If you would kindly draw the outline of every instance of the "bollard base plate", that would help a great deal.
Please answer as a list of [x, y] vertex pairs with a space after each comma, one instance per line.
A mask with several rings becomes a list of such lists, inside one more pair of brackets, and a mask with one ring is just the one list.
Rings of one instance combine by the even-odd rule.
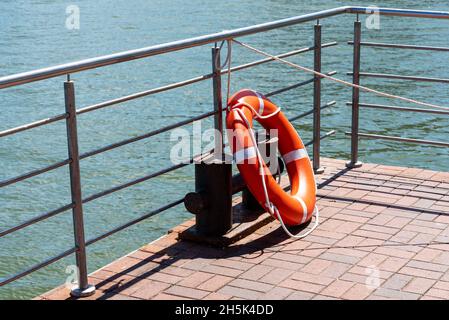
[[355, 162], [356, 163], [349, 161], [346, 163], [346, 167], [349, 168], [358, 168], [362, 167], [363, 163], [364, 162], [359, 161]]
[[88, 285], [87, 288], [83, 289], [79, 288], [73, 288], [70, 293], [71, 296], [77, 298], [82, 298], [91, 296], [95, 293], [96, 289], [94, 285]]
[[314, 173], [317, 174], [323, 174], [325, 172], [325, 168], [324, 167], [321, 167], [314, 169]]

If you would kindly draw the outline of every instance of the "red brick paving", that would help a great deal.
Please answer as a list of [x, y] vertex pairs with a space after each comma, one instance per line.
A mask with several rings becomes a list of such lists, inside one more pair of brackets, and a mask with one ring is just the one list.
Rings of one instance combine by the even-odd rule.
[[[345, 170], [344, 161], [324, 159], [325, 174], [317, 177], [320, 183], [318, 204], [321, 212], [321, 222], [317, 230], [305, 239], [297, 240], [289, 239], [275, 221], [226, 249], [217, 249], [177, 240], [177, 234], [194, 223], [193, 219], [182, 223], [166, 236], [91, 274], [89, 281], [97, 286], [97, 292], [90, 299], [291, 299], [299, 300], [310, 299], [449, 299], [449, 182], [449, 173], [437, 172], [419, 169], [367, 164], [358, 169]], [[64, 288], [58, 288], [42, 295], [38, 299], [68, 299], [68, 291]]]

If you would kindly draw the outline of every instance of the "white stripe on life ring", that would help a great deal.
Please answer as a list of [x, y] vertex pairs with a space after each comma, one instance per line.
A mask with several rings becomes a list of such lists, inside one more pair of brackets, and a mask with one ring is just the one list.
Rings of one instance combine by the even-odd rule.
[[303, 209], [303, 215], [301, 220], [301, 224], [305, 223], [306, 220], [308, 215], [308, 210], [306, 205], [304, 201], [299, 195], [295, 195], [294, 198], [298, 200]]
[[243, 163], [245, 160], [257, 157], [257, 153], [255, 148], [254, 146], [239, 150], [234, 154], [234, 159], [237, 164]]
[[304, 149], [297, 149], [292, 151], [291, 151], [286, 154], [282, 156], [285, 163], [286, 164], [287, 164], [294, 161], [305, 158], [308, 158], [308, 154], [306, 150]]

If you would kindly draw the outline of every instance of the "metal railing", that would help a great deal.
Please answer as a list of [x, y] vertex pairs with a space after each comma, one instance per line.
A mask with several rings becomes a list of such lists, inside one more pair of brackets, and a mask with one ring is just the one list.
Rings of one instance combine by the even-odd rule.
[[[360, 90], [354, 87], [352, 97], [352, 101], [345, 104], [352, 107], [352, 128], [351, 132], [345, 132], [345, 135], [351, 136], [351, 159], [346, 166], [351, 167], [358, 167], [363, 164], [358, 160], [358, 144], [360, 138], [375, 139], [411, 143], [429, 145], [443, 147], [449, 147], [449, 142], [426, 140], [376, 134], [364, 133], [359, 132], [359, 109], [364, 108], [423, 113], [442, 115], [449, 115], [449, 111], [430, 109], [404, 107], [367, 103], [360, 103]], [[389, 43], [363, 42], [361, 32], [361, 24], [357, 16], [357, 20], [354, 24], [354, 40], [347, 43], [353, 46], [353, 71], [346, 74], [353, 77], [353, 83], [359, 85], [361, 77], [368, 78], [377, 78], [418, 82], [449, 83], [449, 79], [426, 77], [410, 75], [403, 75], [365, 72], [361, 72], [361, 47], [382, 48], [431, 51], [449, 52], [449, 48], [445, 47], [441, 47], [417, 45]], [[438, 13], [423, 15], [423, 17], [442, 18], [446, 13], [440, 12]], [[418, 11], [413, 12], [418, 13]]]
[[[314, 21], [314, 45], [278, 55], [283, 58], [314, 51], [314, 69], [321, 72], [321, 49], [337, 45], [337, 42], [321, 43], [321, 26], [318, 20], [346, 13], [359, 14], [368, 13], [368, 8], [346, 6], [233, 30], [163, 44], [84, 60], [29, 72], [0, 77], [0, 89], [11, 87], [64, 75], [68, 77], [64, 84], [65, 112], [52, 117], [6, 130], [0, 132], [0, 138], [8, 136], [62, 120], [66, 120], [68, 154], [67, 158], [46, 167], [28, 172], [19, 176], [0, 181], [0, 188], [8, 186], [59, 168], [68, 165], [70, 170], [71, 194], [71, 202], [51, 211], [44, 213], [6, 230], [0, 230], [0, 238], [29, 226], [72, 209], [74, 225], [74, 246], [57, 255], [16, 274], [0, 280], [1, 287], [75, 253], [79, 274], [78, 288], [72, 294], [80, 296], [91, 294], [94, 289], [88, 285], [86, 247], [133, 225], [182, 203], [184, 199], [178, 199], [160, 208], [156, 209], [92, 239], [85, 240], [83, 214], [83, 204], [181, 168], [187, 166], [189, 162], [171, 166], [156, 172], [86, 197], [82, 195], [80, 160], [148, 138], [208, 117], [214, 117], [214, 127], [223, 133], [223, 110], [221, 76], [229, 71], [235, 72], [273, 61], [270, 57], [224, 70], [217, 69], [215, 61], [221, 53], [216, 43], [224, 41], [308, 22]], [[77, 117], [82, 114], [108, 107], [113, 105], [190, 85], [204, 80], [213, 80], [213, 111], [151, 131], [147, 133], [80, 154], [78, 148]], [[71, 74], [87, 70], [168, 53], [202, 45], [215, 44], [211, 52], [212, 72], [182, 81], [117, 98], [78, 109], [76, 107], [75, 83], [69, 79]], [[306, 145], [313, 145], [313, 167], [316, 173], [322, 172], [320, 165], [320, 140], [334, 134], [334, 130], [321, 135], [321, 111], [335, 105], [335, 101], [322, 105], [321, 100], [321, 77], [315, 76], [308, 80], [268, 93], [269, 97], [313, 83], [313, 106], [311, 110], [289, 119], [294, 121], [313, 114], [313, 139]], [[358, 138], [365, 135], [358, 133], [358, 108], [368, 106], [359, 102], [359, 92], [354, 88], [352, 106], [352, 151], [351, 164], [356, 166], [358, 154]], [[381, 8], [378, 13], [385, 15], [449, 19], [449, 13], [443, 12], [406, 10]], [[360, 48], [362, 44], [360, 34], [360, 23], [357, 18], [355, 28], [353, 83], [359, 83], [360, 75]], [[432, 48], [445, 52], [448, 48]], [[435, 112], [432, 110], [419, 110], [419, 112]], [[337, 71], [330, 71], [327, 75], [333, 75]], [[416, 111], [409, 107], [407, 111]]]

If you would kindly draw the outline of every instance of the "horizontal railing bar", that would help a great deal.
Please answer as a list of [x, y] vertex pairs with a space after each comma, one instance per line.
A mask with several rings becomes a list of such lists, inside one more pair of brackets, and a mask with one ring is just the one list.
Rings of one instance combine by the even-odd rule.
[[[364, 46], [375, 47], [394, 48], [407, 49], [420, 50], [441, 51], [449, 51], [449, 47], [444, 47], [424, 46], [413, 45], [401, 44], [384, 43], [368, 42], [361, 42], [360, 45]], [[348, 41], [348, 44], [352, 45], [355, 43], [352, 41]]]
[[19, 176], [2, 181], [0, 181], [0, 188], [25, 180], [38, 175], [42, 174], [46, 172], [51, 171], [66, 165], [70, 163], [70, 159], [66, 159], [66, 160], [58, 162], [49, 166], [29, 172], [20, 176]]
[[224, 31], [212, 34], [171, 42], [138, 49], [92, 58], [37, 70], [6, 76], [0, 78], [0, 89], [13, 86], [77, 72], [134, 60], [204, 45], [267, 31], [290, 26], [306, 22], [333, 16], [346, 12], [350, 7], [340, 7], [270, 22], [237, 29]]
[[[139, 222], [152, 216], [184, 202], [184, 199], [181, 199], [147, 214], [112, 230], [106, 233], [88, 241], [85, 245], [90, 245], [126, 228]], [[188, 165], [200, 155], [192, 157], [188, 163], [180, 164], [151, 175], [153, 177], [175, 170]], [[152, 177], [148, 176], [133, 181], [124, 185], [120, 186], [120, 189], [124, 189], [125, 185], [129, 186], [149, 179]], [[323, 139], [335, 133], [336, 131], [332, 130], [321, 137], [320, 139]], [[94, 198], [98, 198], [103, 195], [98, 194], [98, 196], [90, 196], [88, 201], [94, 200]], [[205, 153], [212, 153], [214, 149], [212, 149]], [[86, 198], [83, 202], [87, 202]], [[109, 190], [117, 189], [113, 188]], [[118, 190], [115, 190], [110, 193]]]
[[106, 146], [80, 155], [80, 159], [84, 159], [119, 147], [138, 141], [157, 135], [176, 128], [208, 117], [214, 115], [217, 111], [211, 111], [211, 112], [203, 114], [199, 116], [192, 118], [170, 125], [161, 128], [139, 136], [132, 138], [123, 140], [119, 142], [112, 144]]
[[[313, 83], [315, 79], [313, 78], [306, 80], [277, 90], [266, 94], [265, 96], [268, 97], [272, 96], [291, 90], [308, 84]], [[337, 71], [332, 71], [325, 74], [331, 76], [337, 74]]]
[[[320, 135], [320, 140], [322, 140], [333, 135], [335, 135], [336, 131], [334, 130], [332, 130], [328, 132], [321, 136]], [[306, 147], [312, 145], [314, 142], [314, 140], [312, 140], [303, 145], [306, 146]]]
[[176, 170], [185, 167], [191, 163], [180, 163], [182, 164], [175, 165], [161, 170], [156, 172], [134, 180], [128, 182], [114, 187], [92, 195], [84, 199], [83, 198], [83, 203], [87, 203], [94, 200], [113, 193], [134, 185], [162, 175]]
[[[231, 72], [239, 71], [245, 69], [252, 67], [269, 62], [274, 61], [275, 61], [275, 59], [270, 57], [245, 64], [234, 67], [231, 68]], [[310, 51], [313, 51], [315, 48], [315, 46], [311, 46], [313, 47], [309, 47], [296, 50], [282, 54], [276, 55], [279, 58], [285, 58]], [[323, 44], [322, 44], [321, 48], [325, 48], [338, 45], [338, 42], [331, 42]], [[221, 74], [225, 74], [227, 73], [229, 69], [225, 69], [221, 71]]]
[[[135, 99], [163, 92], [192, 84], [212, 78], [214, 74], [208, 74], [206, 75], [200, 76], [183, 81], [160, 87], [121, 97], [82, 108], [77, 110], [77, 115], [82, 114], [103, 108]], [[55, 122], [67, 118], [67, 114], [63, 114], [50, 118], [41, 120], [14, 128], [6, 130], [0, 132], [0, 138], [6, 136]], [[248, 68], [269, 62], [275, 60], [271, 58], [267, 58], [231, 68], [231, 72], [239, 71]], [[307, 47], [278, 55], [278, 57], [283, 58], [288, 57], [309, 51], [314, 50], [314, 47]], [[313, 79], [311, 79], [300, 83], [296, 84], [272, 93], [267, 94], [266, 96], [274, 95], [279, 93], [284, 92], [309, 83], [313, 83]], [[337, 45], [337, 42], [331, 42], [322, 45], [321, 47], [324, 48]], [[336, 70], [328, 73], [326, 75], [336, 75]], [[229, 70], [227, 69], [221, 71], [222, 74], [226, 74]]]
[[[198, 157], [213, 153], [214, 149], [213, 148], [209, 150], [192, 158], [191, 157], [190, 163], [194, 162], [194, 159], [198, 158]], [[337, 133], [336, 132], [335, 130], [332, 130], [320, 137], [320, 140], [324, 139]], [[291, 119], [295, 119], [295, 120], [299, 117], [303, 117], [313, 113], [313, 110], [312, 110], [293, 118], [290, 118], [289, 120], [290, 122], [294, 121]], [[321, 108], [322, 111], [326, 108], [330, 107], [336, 103], [335, 101], [332, 101]], [[310, 141], [303, 145], [308, 146], [312, 145], [313, 144], [313, 140]], [[225, 142], [224, 147], [226, 147], [229, 145]], [[266, 141], [261, 141], [264, 143], [268, 141], [269, 140], [264, 140]]]
[[[312, 109], [294, 117], [288, 119], [288, 121], [292, 122], [301, 118], [303, 118], [313, 113], [313, 109]], [[321, 111], [331, 107], [333, 106], [338, 102], [334, 101], [330, 101], [321, 107]], [[335, 130], [331, 130], [320, 138], [321, 139], [327, 138], [327, 137], [336, 134]], [[203, 155], [208, 154], [214, 153], [214, 149], [210, 149], [209, 151], [205, 151]], [[200, 155], [196, 155], [189, 161], [192, 162], [198, 157], [202, 155]], [[313, 144], [313, 141], [309, 141], [305, 146], [309, 146], [309, 145]], [[224, 147], [228, 146], [227, 142], [225, 145], [224, 143]]]
[[[291, 123], [292, 122], [299, 119], [307, 116], [313, 114], [314, 110], [310, 110], [301, 114], [288, 119]], [[336, 104], [336, 101], [332, 101], [328, 103], [327, 103], [321, 107], [321, 110], [323, 110], [332, 106]]]
[[[362, 133], [358, 133], [358, 136], [361, 137], [373, 139], [379, 139], [396, 141], [412, 143], [421, 144], [425, 144], [444, 147], [449, 147], [449, 143], [435, 141], [418, 139], [406, 138], [397, 137], [373, 134]], [[351, 135], [351, 132], [346, 132], [345, 135]]]
[[130, 221], [116, 228], [86, 242], [86, 246], [88, 246], [97, 242], [112, 235], [129, 227], [142, 221], [162, 212], [169, 209], [174, 207], [184, 202], [184, 198], [183, 198], [169, 204], [152, 211], [144, 215]]
[[[123, 52], [92, 58], [55, 66], [7, 76], [0, 77], [0, 89], [50, 78], [105, 66], [157, 55], [231, 39], [263, 32], [325, 18], [345, 13], [364, 14], [368, 14], [372, 12], [372, 8], [366, 7], [359, 7], [344, 6], [335, 8], [289, 18], [260, 24], [232, 30], [228, 30], [217, 33], [186, 39]], [[415, 17], [430, 18], [449, 19], [449, 12], [408, 10], [387, 8], [376, 8], [376, 12], [382, 15], [404, 16]]]
[[[86, 245], [90, 245], [131, 226], [162, 212], [178, 205], [184, 202], [184, 198], [178, 200], [146, 214], [129, 222], [114, 229], [101, 235], [86, 242]], [[49, 265], [62, 259], [66, 257], [75, 252], [76, 252], [76, 248], [72, 248], [54, 257], [37, 264], [30, 268], [24, 271], [5, 279], [0, 279], [0, 287], [26, 276]]]
[[70, 209], [74, 206], [73, 204], [69, 204], [59, 208], [38, 216], [30, 219], [16, 226], [0, 232], [0, 238], [14, 232], [22, 229], [26, 227], [47, 219], [51, 217], [55, 216]]
[[[89, 106], [77, 110], [77, 114], [82, 114], [103, 108], [135, 99], [163, 92], [185, 86], [209, 79], [213, 78], [213, 74], [205, 74], [207, 75], [200, 76], [179, 82], [144, 91], [114, 99]], [[67, 114], [62, 114], [51, 118], [41, 120], [14, 128], [6, 130], [0, 132], [0, 138], [6, 136], [16, 133], [48, 124], [67, 118]], [[248, 68], [266, 63], [275, 60], [271, 58], [267, 58], [231, 68], [231, 72], [239, 71]], [[278, 57], [283, 58], [314, 50], [314, 47], [307, 47], [278, 55]], [[320, 47], [324, 48], [337, 45], [337, 42], [328, 42]], [[220, 71], [223, 74], [227, 74], [228, 69]], [[336, 73], [334, 70], [334, 73], [330, 73], [327, 75], [332, 75]], [[295, 86], [291, 88], [297, 87]]]
[[26, 270], [10, 277], [5, 279], [0, 279], [0, 287], [19, 279], [24, 277], [51, 264], [60, 260], [76, 252], [76, 248], [72, 248], [56, 256], [38, 264], [37, 264]]
[[[151, 178], [170, 171], [181, 167], [187, 165], [185, 164], [173, 167], [168, 170], [163, 170], [158, 173], [153, 174], [126, 184], [104, 191], [101, 193], [92, 196], [88, 198], [83, 202], [91, 201], [100, 197], [122, 189], [137, 183], [142, 182]], [[21, 229], [29, 225], [42, 220], [46, 218], [50, 217], [62, 211], [58, 210], [54, 211], [31, 220], [19, 226], [10, 229], [4, 232], [0, 233], [0, 237], [4, 235], [8, 234], [19, 229]], [[69, 207], [64, 210], [70, 209]]]
[[30, 123], [13, 128], [5, 130], [0, 132], [0, 138], [20, 132], [52, 123], [58, 121], [68, 118], [67, 114], [61, 114], [50, 118], [44, 119]]
[[192, 84], [208, 79], [212, 78], [213, 74], [208, 74], [206, 75], [200, 76], [183, 81], [164, 86], [144, 91], [118, 98], [96, 104], [82, 108], [77, 110], [76, 114], [81, 114], [89, 112], [103, 108], [121, 103], [143, 97], [159, 93], [178, 88]]
[[[440, 110], [426, 109], [413, 108], [405, 107], [392, 106], [388, 105], [375, 104], [363, 103], [359, 103], [359, 107], [390, 110], [414, 112], [425, 113], [436, 114], [449, 115], [449, 111]], [[346, 105], [351, 106], [352, 106], [352, 102], [347, 102]]]
[[[213, 77], [212, 73], [200, 76], [199, 76], [186, 80], [174, 83], [156, 88], [143, 91], [107, 101], [96, 104], [82, 108], [77, 110], [77, 114], [81, 114], [89, 112], [128, 101], [147, 96], [182, 87], [203, 81], [209, 79]], [[271, 58], [266, 58], [268, 59], [263, 59], [231, 68], [231, 72], [239, 71], [248, 68], [275, 60]], [[278, 56], [282, 58], [288, 57], [310, 51], [314, 50], [314, 47], [308, 47], [281, 54]], [[322, 45], [322, 48], [333, 46], [339, 44], [336, 42], [331, 42]], [[229, 71], [227, 69], [221, 71], [221, 74], [225, 74]]]
[[[449, 79], [435, 78], [426, 77], [408, 76], [399, 75], [393, 74], [371, 73], [364, 72], [360, 72], [360, 76], [366, 77], [377, 78], [396, 79], [412, 81], [433, 82], [445, 83], [449, 83]], [[351, 75], [352, 77], [353, 73], [352, 72], [348, 72], [347, 75]]]
[[416, 10], [404, 9], [391, 8], [355, 7], [349, 7], [346, 12], [354, 14], [370, 14], [377, 13], [380, 15], [398, 16], [407, 17], [427, 18], [438, 19], [449, 19], [449, 12], [437, 11]]

